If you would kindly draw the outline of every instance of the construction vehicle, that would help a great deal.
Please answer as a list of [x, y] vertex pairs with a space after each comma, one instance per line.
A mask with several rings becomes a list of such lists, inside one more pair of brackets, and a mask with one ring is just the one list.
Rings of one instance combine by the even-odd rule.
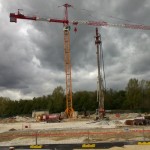
[[145, 116], [141, 117], [138, 117], [133, 119], [127, 120], [125, 122], [126, 125], [150, 125], [150, 116]]
[[[150, 26], [141, 25], [133, 24], [114, 24], [103, 21], [97, 21], [79, 20], [74, 20], [72, 21], [68, 19], [68, 8], [73, 6], [67, 3], [63, 5], [65, 8], [65, 14], [64, 19], [47, 18], [43, 17], [33, 16], [27, 16], [21, 13], [20, 14], [20, 10], [18, 10], [17, 14], [13, 13], [10, 13], [10, 22], [14, 22], [17, 23], [17, 19], [21, 19], [37, 21], [45, 21], [51, 23], [59, 23], [63, 24], [64, 30], [64, 60], [65, 64], [66, 82], [66, 109], [65, 111], [68, 118], [70, 118], [74, 117], [74, 110], [72, 104], [72, 86], [71, 67], [70, 48], [70, 25], [71, 23], [74, 27], [74, 31], [77, 32], [77, 25], [82, 24], [88, 25], [91, 26], [99, 26], [123, 28], [134, 29], [146, 30], [150, 30]], [[103, 109], [99, 111], [103, 112], [101, 114], [105, 113]]]
[[46, 123], [60, 122], [62, 119], [63, 121], [63, 116], [60, 115], [62, 114], [41, 114], [43, 115], [39, 115], [36, 117], [36, 121], [39, 122], [48, 122]]

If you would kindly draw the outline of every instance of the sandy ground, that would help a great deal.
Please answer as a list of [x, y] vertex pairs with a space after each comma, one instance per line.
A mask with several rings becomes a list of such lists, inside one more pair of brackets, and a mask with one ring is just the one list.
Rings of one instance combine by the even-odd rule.
[[[92, 120], [77, 120], [79, 121], [73, 120], [69, 121], [65, 120], [64, 122], [56, 123], [35, 122], [32, 120], [20, 118], [18, 116], [17, 121], [18, 122], [6, 123], [0, 123], [0, 138], [1, 140], [2, 138], [1, 136], [7, 134], [11, 134], [12, 138], [14, 136], [16, 132], [19, 133], [24, 133], [29, 132], [27, 133], [33, 132], [46, 133], [50, 132], [53, 133], [57, 132], [62, 134], [62, 129], [64, 133], [64, 134], [69, 131], [70, 132], [77, 132], [82, 131], [83, 133], [86, 129], [86, 131], [103, 132], [117, 131], [123, 130], [123, 131], [127, 129], [128, 134], [126, 135], [131, 138], [129, 139], [132, 140], [143, 140], [143, 133], [139, 133], [137, 137], [133, 135], [130, 137], [130, 133], [129, 131], [138, 129], [142, 129], [143, 127], [133, 128], [131, 129], [127, 126], [124, 125], [124, 119], [120, 120], [115, 118], [111, 121], [106, 121], [96, 122]], [[102, 142], [104, 137], [104, 135], [98, 135], [87, 137], [87, 135], [82, 135], [84, 136], [76, 136], [64, 137], [66, 136], [60, 137], [53, 137], [49, 136], [45, 137], [37, 137], [37, 144], [47, 144], [66, 143], [77, 143], [98, 142]], [[36, 138], [35, 136], [31, 137], [15, 137], [11, 139], [6, 141], [7, 140], [0, 141], [0, 146], [22, 145], [26, 144], [31, 145], [32, 145], [36, 144]], [[134, 145], [132, 146], [126, 146], [122, 148], [118, 147], [110, 148], [110, 150], [150, 150], [150, 146], [146, 145], [147, 146], [140, 146]], [[125, 139], [124, 135], [119, 134], [117, 138], [115, 137], [114, 139], [113, 135], [109, 136], [109, 139], [105, 141], [118, 141], [125, 140]], [[150, 130], [150, 126], [148, 127], [144, 127], [147, 130]], [[11, 131], [9, 130], [13, 129], [16, 131]], [[149, 138], [145, 138], [146, 140], [150, 140]], [[149, 131], [149, 136], [146, 137], [150, 137], [150, 133]]]
[[63, 128], [64, 130], [77, 129], [83, 129], [100, 128], [114, 128], [117, 126], [112, 122], [111, 121], [108, 125], [107, 122], [105, 125], [103, 122], [103, 124], [99, 122], [96, 122], [96, 123], [92, 121], [81, 121], [75, 122], [77, 121], [73, 121], [69, 122], [53, 123], [40, 122], [36, 123], [38, 122], [32, 123], [18, 122], [14, 123], [0, 124], [0, 133], [8, 131], [13, 128], [17, 130], [25, 130], [25, 126], [28, 126], [30, 129], [35, 130], [59, 130]]
[[[103, 124], [99, 122], [87, 121], [72, 121], [68, 122], [54, 123], [36, 122], [32, 122], [28, 123], [23, 122], [9, 123], [5, 124], [1, 123], [0, 126], [0, 133], [12, 133], [13, 135], [13, 131], [10, 131], [8, 130], [15, 129], [15, 131], [24, 132], [28, 132], [32, 131], [41, 132], [41, 131], [45, 133], [45, 132], [50, 131], [62, 131], [60, 130], [67, 131], [71, 131], [69, 132], [76, 130], [76, 131], [80, 130], [81, 131], [85, 129], [89, 130], [99, 128], [114, 128], [117, 126], [113, 123], [110, 123], [110, 126], [108, 123], [104, 125], [104, 122]], [[57, 140], [55, 137], [53, 141], [50, 137], [45, 137], [47, 138], [41, 137], [43, 138], [38, 137], [38, 144], [57, 143], [82, 143], [86, 138], [87, 140], [87, 136], [77, 137], [77, 136], [75, 137], [73, 139], [73, 137], [65, 139], [57, 137]], [[21, 137], [5, 142], [0, 142], [0, 145], [10, 145], [27, 144], [25, 143], [31, 144], [35, 144], [36, 138], [37, 137], [26, 138], [28, 137]], [[27, 126], [28, 126], [28, 128], [24, 128]]]

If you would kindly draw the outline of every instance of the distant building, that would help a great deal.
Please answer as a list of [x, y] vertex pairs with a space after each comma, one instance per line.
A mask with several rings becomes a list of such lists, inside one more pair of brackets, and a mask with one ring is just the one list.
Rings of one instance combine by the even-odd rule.
[[43, 115], [41, 114], [45, 114], [48, 115], [49, 113], [49, 111], [48, 110], [44, 110], [38, 111], [39, 110], [35, 110], [33, 111], [32, 112], [32, 117], [35, 118], [38, 116]]

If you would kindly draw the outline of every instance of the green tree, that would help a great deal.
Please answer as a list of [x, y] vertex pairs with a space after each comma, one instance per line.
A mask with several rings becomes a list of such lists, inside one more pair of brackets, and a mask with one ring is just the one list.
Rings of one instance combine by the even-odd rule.
[[86, 91], [77, 91], [79, 92], [75, 92], [73, 95], [73, 106], [76, 111], [83, 111], [92, 110], [96, 110], [98, 106], [98, 103], [96, 97], [96, 92]]
[[125, 102], [129, 105], [130, 109], [138, 109], [140, 108], [141, 98], [141, 90], [138, 79], [130, 79], [127, 85], [126, 90], [127, 102]]
[[10, 102], [10, 99], [6, 97], [0, 97], [0, 116], [6, 115], [7, 113], [7, 109]]
[[142, 109], [146, 111], [146, 110], [150, 109], [150, 81], [148, 81], [142, 80], [141, 83], [141, 90], [142, 96], [141, 100], [142, 98], [142, 104], [141, 102]]
[[64, 107], [65, 99], [64, 101], [65, 96], [64, 93], [64, 89], [60, 86], [59, 86], [55, 88], [52, 94], [52, 99], [51, 104], [54, 110], [52, 111], [57, 112], [64, 111]]

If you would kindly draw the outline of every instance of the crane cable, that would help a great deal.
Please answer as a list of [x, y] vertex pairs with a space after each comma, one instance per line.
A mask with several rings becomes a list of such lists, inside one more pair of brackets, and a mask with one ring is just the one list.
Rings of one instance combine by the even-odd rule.
[[102, 62], [102, 69], [103, 73], [104, 85], [104, 90], [106, 90], [106, 83], [105, 73], [105, 69], [104, 65], [105, 67], [104, 62], [103, 50], [102, 43], [100, 45], [101, 50]]

